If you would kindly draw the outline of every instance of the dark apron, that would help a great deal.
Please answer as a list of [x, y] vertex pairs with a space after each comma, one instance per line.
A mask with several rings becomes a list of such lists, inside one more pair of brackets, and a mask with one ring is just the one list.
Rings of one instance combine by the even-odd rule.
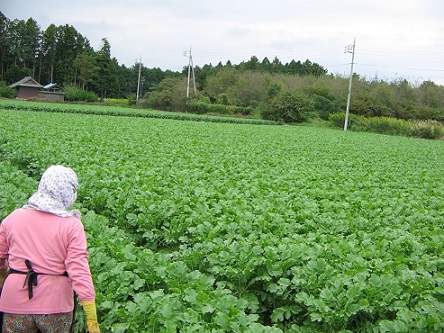
[[[23, 287], [28, 286], [28, 295], [29, 299], [33, 299], [33, 287], [38, 285], [37, 279], [38, 275], [47, 275], [43, 273], [38, 273], [33, 270], [31, 262], [26, 258], [25, 263], [28, 270], [27, 272], [20, 271], [10, 268], [10, 269], [4, 280], [5, 281], [7, 277], [11, 274], [21, 274], [26, 275]], [[70, 332], [74, 333], [75, 320], [76, 304], [77, 304], [75, 292], [73, 295], [74, 299], [74, 303], [73, 316]], [[0, 333], [2, 328], [3, 322], [3, 312], [0, 312]], [[59, 275], [68, 277], [68, 272], [64, 272], [64, 274]], [[2, 288], [0, 288], [0, 298], [1, 296], [1, 292]]]

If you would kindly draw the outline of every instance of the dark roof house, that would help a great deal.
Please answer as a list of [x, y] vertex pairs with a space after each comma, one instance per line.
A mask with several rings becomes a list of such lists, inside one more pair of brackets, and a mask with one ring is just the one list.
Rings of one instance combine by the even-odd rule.
[[36, 81], [31, 77], [27, 76], [22, 79], [11, 85], [10, 86], [11, 88], [15, 88], [16, 90], [16, 97], [19, 98], [27, 99], [34, 98], [38, 98], [39, 92], [39, 91], [43, 86]]
[[64, 94], [61, 89], [57, 84], [49, 84], [45, 86], [41, 85], [30, 76], [27, 76], [13, 84], [9, 86], [16, 89], [16, 97], [23, 99], [31, 99], [31, 98], [52, 100], [57, 101], [64, 101]]

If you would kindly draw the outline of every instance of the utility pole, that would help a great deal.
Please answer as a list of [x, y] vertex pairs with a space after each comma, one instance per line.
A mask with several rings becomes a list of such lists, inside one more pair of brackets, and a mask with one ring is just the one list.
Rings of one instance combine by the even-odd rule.
[[141, 69], [142, 61], [142, 57], [140, 57], [139, 65], [138, 76], [138, 83], [137, 87], [136, 102], [137, 102], [139, 98], [140, 89], [141, 75]]
[[[197, 94], [195, 80], [194, 68], [191, 51], [191, 47], [190, 45], [189, 56], [188, 74], [187, 87], [187, 98], [189, 97], [190, 83], [190, 77], [192, 76], [194, 91], [195, 97]], [[184, 53], [186, 54], [186, 50]]]
[[354, 41], [352, 46], [351, 44], [345, 47], [345, 53], [352, 53], [352, 58], [350, 74], [349, 81], [348, 94], [346, 112], [344, 126], [344, 131], [348, 131], [347, 130], [349, 119], [349, 112], [351, 96], [352, 83], [353, 71], [354, 60], [355, 50], [355, 44], [356, 38], [354, 38]]

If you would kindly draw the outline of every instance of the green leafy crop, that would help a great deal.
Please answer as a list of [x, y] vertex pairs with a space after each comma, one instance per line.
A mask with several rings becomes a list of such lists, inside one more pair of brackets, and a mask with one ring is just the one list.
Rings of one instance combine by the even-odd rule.
[[35, 189], [40, 175], [49, 165], [61, 163], [71, 166], [78, 173], [80, 185], [76, 207], [81, 209], [88, 238], [91, 268], [97, 291], [97, 302], [102, 331], [108, 332], [442, 332], [444, 328], [444, 142], [326, 129], [238, 124], [135, 117], [113, 117], [83, 114], [2, 109], [0, 101], [0, 185], [0, 211], [3, 217], [16, 207], [20, 207]]

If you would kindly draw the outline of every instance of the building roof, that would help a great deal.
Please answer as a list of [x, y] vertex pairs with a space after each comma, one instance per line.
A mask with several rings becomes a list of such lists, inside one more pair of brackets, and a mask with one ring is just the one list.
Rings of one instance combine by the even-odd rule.
[[20, 87], [29, 87], [42, 88], [43, 86], [36, 81], [31, 77], [29, 76], [27, 76], [22, 79], [11, 85], [9, 87], [13, 88]]
[[43, 89], [49, 89], [57, 86], [57, 84], [55, 83], [50, 83], [48, 84], [44, 86], [43, 85]]

